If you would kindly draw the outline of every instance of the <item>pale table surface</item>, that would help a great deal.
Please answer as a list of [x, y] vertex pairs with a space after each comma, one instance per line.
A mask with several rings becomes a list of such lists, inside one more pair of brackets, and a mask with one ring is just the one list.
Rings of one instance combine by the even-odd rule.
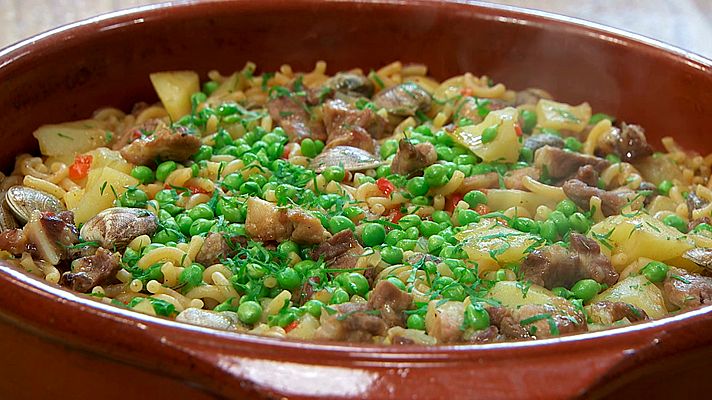
[[[708, 57], [712, 57], [712, 0], [498, 0], [492, 2], [532, 8], [590, 20], [658, 39]], [[141, 5], [156, 3], [161, 1], [141, 0], [0, 0], [0, 47], [4, 47], [21, 39], [63, 24], [106, 12]]]

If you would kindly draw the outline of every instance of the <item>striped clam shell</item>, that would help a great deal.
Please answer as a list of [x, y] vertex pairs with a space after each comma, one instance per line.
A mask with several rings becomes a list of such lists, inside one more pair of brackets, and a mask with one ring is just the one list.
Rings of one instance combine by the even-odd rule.
[[143, 235], [152, 235], [156, 230], [158, 226], [158, 220], [156, 216], [147, 210], [143, 209], [120, 207], [114, 207], [102, 211], [83, 225], [80, 231], [80, 235], [83, 240], [87, 242], [98, 242], [100, 246], [109, 249], [121, 248], [126, 246], [130, 242], [137, 237]]
[[8, 190], [5, 196], [5, 202], [12, 213], [20, 223], [24, 224], [28, 222], [34, 211], [59, 213], [66, 210], [60, 200], [49, 194], [38, 190], [23, 186], [11, 186]]

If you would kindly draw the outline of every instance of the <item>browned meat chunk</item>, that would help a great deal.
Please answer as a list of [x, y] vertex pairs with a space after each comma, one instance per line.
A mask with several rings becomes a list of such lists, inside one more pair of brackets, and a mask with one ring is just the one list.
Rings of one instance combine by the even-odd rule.
[[475, 175], [464, 178], [463, 182], [458, 191], [462, 193], [466, 193], [472, 190], [477, 190], [495, 188], [499, 188], [499, 175], [495, 172], [490, 172], [485, 174]]
[[293, 297], [295, 303], [299, 306], [304, 305], [307, 301], [311, 299], [315, 291], [315, 287], [320, 283], [321, 279], [317, 276], [311, 276], [304, 282], [299, 290]]
[[587, 326], [586, 317], [582, 311], [564, 299], [556, 298], [552, 300], [552, 304], [530, 304], [524, 305], [513, 311], [513, 316], [519, 323], [530, 335], [538, 339], [587, 331]]
[[166, 160], [183, 161], [187, 160], [199, 149], [201, 142], [198, 137], [188, 132], [187, 128], [179, 127], [174, 131], [164, 127], [158, 129], [149, 136], [136, 140], [125, 146], [120, 151], [121, 155], [128, 161], [134, 164], [141, 165], [153, 165], [160, 160]]
[[342, 269], [352, 269], [355, 267], [359, 257], [363, 254], [364, 249], [355, 238], [353, 232], [347, 229], [336, 234], [328, 240], [317, 247], [312, 254], [312, 259], [317, 260], [322, 257], [331, 268]]
[[222, 233], [212, 232], [206, 236], [202, 246], [196, 256], [195, 261], [206, 267], [217, 263], [234, 253], [229, 244]]
[[507, 172], [503, 178], [505, 187], [508, 189], [527, 190], [523, 182], [525, 177], [529, 177], [535, 180], [538, 180], [540, 176], [539, 170], [533, 167], [524, 167]]
[[307, 105], [297, 96], [281, 96], [269, 100], [266, 107], [273, 121], [284, 129], [292, 142], [299, 142], [306, 138], [311, 138], [314, 140], [326, 140], [327, 137], [321, 121], [314, 119], [308, 109]]
[[411, 308], [413, 300], [412, 295], [401, 290], [388, 280], [383, 280], [378, 282], [369, 296], [368, 304], [368, 308], [372, 310], [379, 310], [381, 318], [385, 321], [388, 327], [397, 326], [405, 326], [405, 316], [403, 312]]
[[366, 77], [360, 74], [345, 72], [339, 72], [324, 83], [322, 87], [333, 93], [341, 93], [351, 97], [366, 97], [370, 98], [373, 95], [374, 87], [371, 81]]
[[586, 307], [588, 317], [591, 322], [600, 324], [609, 325], [615, 322], [626, 318], [631, 322], [643, 321], [649, 319], [645, 311], [633, 305], [623, 302], [600, 301], [592, 304]]
[[368, 109], [359, 110], [352, 106], [341, 100], [330, 100], [322, 107], [322, 115], [328, 136], [327, 141], [327, 147], [346, 146], [357, 147], [373, 153], [375, 149], [375, 145], [373, 138], [379, 139], [387, 135], [386, 128], [386, 121], [372, 110]]
[[598, 171], [596, 171], [594, 167], [590, 165], [585, 165], [580, 167], [577, 172], [574, 179], [580, 180], [589, 186], [596, 187], [598, 183], [599, 177], [600, 177]]
[[34, 250], [33, 254], [35, 254], [41, 259], [48, 262], [53, 265], [57, 265], [59, 261], [67, 258], [67, 247], [78, 243], [79, 234], [77, 229], [73, 222], [73, 214], [69, 211], [66, 211], [56, 214], [48, 212], [35, 214], [23, 229], [24, 235]]
[[653, 153], [652, 147], [648, 144], [644, 133], [644, 129], [638, 125], [629, 124], [621, 123], [620, 129], [616, 128], [612, 129], [598, 141], [598, 152], [603, 155], [614, 154], [618, 156], [622, 161], [629, 162], [649, 156]]
[[480, 344], [500, 342], [504, 340], [503, 336], [499, 334], [499, 329], [495, 326], [491, 325], [484, 329], [475, 331], [469, 338], [466, 338], [468, 342]]
[[577, 172], [579, 168], [585, 165], [591, 165], [599, 172], [606, 168], [610, 163], [606, 160], [601, 158], [563, 150], [552, 146], [547, 145], [539, 149], [535, 152], [534, 163], [545, 175], [555, 180], [564, 179], [570, 177]]
[[523, 142], [523, 147], [527, 148], [535, 152], [539, 149], [545, 146], [551, 146], [557, 148], [564, 148], [564, 140], [560, 136], [548, 133], [541, 133], [526, 138]]
[[151, 135], [160, 127], [163, 129], [167, 129], [164, 122], [159, 119], [149, 119], [138, 125], [130, 127], [112, 139], [111, 148], [118, 151], [133, 141], [142, 137]]
[[0, 233], [0, 249], [8, 252], [16, 256], [20, 256], [23, 252], [30, 251], [29, 244], [23, 230], [21, 229], [9, 229]]
[[709, 204], [707, 201], [701, 198], [692, 190], [687, 197], [686, 202], [688, 209], [688, 218], [692, 220], [692, 215], [693, 211], [699, 209], [703, 208]]
[[301, 244], [317, 244], [323, 242], [329, 235], [323, 227], [320, 220], [307, 211], [298, 208], [286, 209], [258, 198], [253, 197], [248, 199], [245, 226], [247, 232], [250, 237], [263, 242], [268, 241], [281, 241], [289, 239]]
[[487, 310], [490, 317], [490, 321], [491, 327], [496, 327], [498, 334], [502, 335], [504, 339], [512, 340], [523, 339], [530, 339], [531, 337], [526, 329], [523, 328], [518, 321], [514, 319], [511, 312], [505, 307], [497, 306], [499, 307], [488, 307]]
[[558, 245], [546, 246], [531, 252], [522, 263], [520, 270], [524, 278], [529, 280], [533, 283], [551, 289], [555, 287], [565, 287], [570, 288], [573, 284], [582, 279], [593, 279], [600, 283], [612, 285], [618, 281], [618, 274], [613, 268], [608, 258], [600, 253], [600, 247], [596, 241], [578, 233], [571, 233], [570, 237], [571, 243], [570, 250]]
[[379, 316], [374, 314], [365, 303], [344, 303], [332, 307], [336, 313], [322, 312], [320, 319], [320, 327], [316, 330], [315, 338], [325, 340], [341, 340], [353, 342], [367, 342], [372, 340], [373, 336], [383, 336], [386, 332], [387, 328], [386, 324]]
[[516, 93], [516, 97], [515, 104], [517, 106], [526, 104], [531, 105], [535, 105], [542, 99], [552, 99], [553, 97], [546, 91], [542, 89], [534, 88], [529, 88], [524, 90], [523, 90]]
[[633, 192], [626, 190], [608, 191], [591, 186], [577, 179], [572, 179], [565, 182], [562, 187], [565, 194], [570, 199], [578, 206], [587, 211], [590, 207], [590, 199], [595, 196], [601, 199], [601, 204], [602, 212], [605, 216], [609, 216], [619, 214], [622, 208], [630, 202]]
[[93, 256], [84, 257], [77, 259], [72, 262], [71, 271], [65, 272], [61, 278], [61, 284], [70, 287], [74, 290], [83, 293], [87, 292], [97, 285], [101, 285], [106, 282], [116, 274], [120, 268], [120, 262], [118, 254], [113, 254], [109, 251], [103, 248], [99, 248]]
[[301, 209], [296, 208], [287, 210], [287, 218], [292, 223], [293, 229], [290, 239], [299, 244], [317, 244], [321, 243], [328, 238], [329, 235], [322, 225], [321, 221], [313, 215]]
[[413, 116], [419, 111], [426, 112], [430, 109], [431, 101], [431, 95], [419, 85], [412, 82], [407, 82], [402, 84], [391, 87], [378, 93], [373, 97], [372, 102], [379, 108], [384, 108], [390, 114], [398, 116]]
[[666, 301], [673, 306], [683, 309], [687, 309], [697, 307], [703, 305], [712, 304], [712, 277], [703, 276], [687, 273], [685, 270], [671, 267], [663, 284], [663, 295]]
[[399, 141], [399, 148], [391, 163], [391, 173], [408, 176], [425, 168], [430, 165], [434, 164], [437, 160], [437, 153], [433, 145], [429, 142], [421, 143], [414, 145], [404, 138]]

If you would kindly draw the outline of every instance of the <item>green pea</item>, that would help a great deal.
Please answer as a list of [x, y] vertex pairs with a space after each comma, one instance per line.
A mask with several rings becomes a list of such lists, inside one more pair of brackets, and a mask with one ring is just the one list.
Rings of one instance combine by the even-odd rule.
[[411, 201], [414, 205], [427, 206], [431, 204], [430, 199], [426, 196], [416, 196], [411, 199]]
[[570, 229], [570, 224], [568, 218], [560, 211], [553, 211], [548, 215], [548, 220], [553, 222], [555, 224], [557, 232], [562, 236], [566, 234]]
[[491, 142], [494, 141], [497, 136], [498, 132], [499, 124], [498, 124], [491, 126], [484, 129], [481, 136], [481, 140], [482, 144], [486, 144]]
[[416, 228], [421, 224], [421, 220], [419, 216], [415, 214], [409, 214], [409, 215], [402, 216], [398, 222], [398, 224], [403, 228], [401, 229], [406, 229], [412, 227], [416, 227]]
[[694, 233], [700, 233], [704, 231], [711, 232], [712, 232], [712, 225], [705, 223], [700, 223], [691, 231]]
[[349, 207], [345, 207], [343, 210], [344, 215], [349, 218], [355, 218], [362, 215], [365, 212], [360, 207], [350, 206]]
[[646, 278], [652, 282], [661, 282], [667, 277], [667, 273], [669, 268], [666, 264], [658, 261], [651, 261], [642, 268], [641, 271], [646, 277]]
[[444, 246], [446, 242], [444, 238], [442, 236], [438, 235], [433, 235], [428, 238], [428, 249], [429, 253], [433, 254], [437, 252]]
[[402, 263], [403, 259], [403, 252], [400, 248], [393, 246], [385, 246], [381, 251], [381, 256], [383, 260], [387, 263], [392, 265], [394, 264], [398, 264]]
[[306, 276], [308, 272], [309, 271], [313, 269], [317, 266], [317, 263], [311, 260], [302, 260], [294, 265], [293, 268], [298, 272], [301, 274]]
[[335, 290], [331, 297], [330, 304], [342, 304], [348, 302], [350, 298], [349, 294], [343, 289], [340, 288]]
[[582, 213], [576, 212], [569, 217], [569, 221], [571, 228], [577, 232], [584, 234], [587, 233], [590, 228], [590, 222], [588, 218]]
[[238, 190], [240, 186], [244, 183], [244, 179], [241, 173], [231, 173], [223, 178], [223, 186], [229, 189], [234, 190]]
[[436, 147], [435, 145], [436, 152], [439, 160], [453, 161], [453, 160], [455, 156], [453, 150], [449, 147], [442, 145], [437, 145]]
[[420, 234], [419, 227], [413, 226], [408, 228], [405, 231], [405, 239], [416, 240], [420, 237]]
[[212, 157], [213, 153], [213, 149], [211, 146], [205, 145], [201, 145], [197, 152], [193, 155], [193, 160], [197, 162], [199, 161], [208, 160]]
[[557, 296], [569, 299], [574, 297], [574, 294], [569, 290], [563, 287], [554, 287], [553, 289], [552, 287], [552, 292]]
[[445, 211], [439, 210], [437, 210], [432, 213], [431, 217], [434, 222], [441, 223], [445, 222], [449, 223], [451, 222], [451, 218], [449, 214]]
[[152, 241], [156, 243], [168, 244], [170, 242], [178, 242], [181, 238], [180, 234], [176, 231], [171, 229], [165, 229], [158, 232], [153, 236]]
[[293, 241], [288, 240], [279, 244], [277, 248], [278, 254], [283, 258], [287, 257], [293, 253], [298, 253], [299, 249], [299, 245]]
[[475, 330], [481, 330], [486, 328], [490, 326], [490, 318], [489, 314], [486, 309], [477, 303], [471, 303], [465, 308], [464, 317], [464, 326], [467, 328], [471, 328]]
[[187, 214], [183, 213], [183, 214], [178, 215], [175, 219], [178, 226], [181, 232], [185, 235], [189, 235], [189, 231], [190, 227], [193, 222], [193, 221]]
[[407, 323], [407, 327], [408, 329], [412, 329], [425, 330], [425, 321], [424, 317], [418, 314], [412, 314], [408, 316], [406, 323]]
[[436, 290], [440, 290], [440, 294], [445, 298], [457, 301], [463, 301], [467, 295], [463, 288], [461, 284], [460, 284], [452, 278], [443, 276], [438, 278], [433, 282], [433, 286]]
[[188, 211], [188, 214], [191, 219], [196, 220], [201, 218], [206, 219], [214, 219], [214, 213], [212, 209], [206, 204], [199, 204], [194, 207]]
[[311, 158], [315, 157], [317, 154], [317, 149], [314, 141], [310, 138], [305, 138], [307, 139], [302, 140], [300, 147], [302, 155], [306, 157]]
[[525, 147], [520, 148], [520, 153], [519, 160], [527, 163], [530, 164], [532, 163], [534, 154], [533, 153], [532, 149]]
[[385, 241], [386, 235], [386, 231], [384, 227], [380, 224], [374, 223], [364, 224], [361, 234], [362, 242], [367, 246], [376, 246], [381, 244]]
[[329, 219], [328, 223], [329, 227], [329, 231], [333, 234], [346, 230], [346, 229], [355, 230], [355, 224], [348, 218], [344, 216], [334, 216]]
[[675, 214], [670, 214], [663, 219], [663, 223], [674, 228], [683, 233], [687, 233], [687, 224], [685, 220], [681, 217]]
[[406, 232], [402, 230], [399, 230], [395, 229], [388, 232], [384, 241], [384, 242], [389, 245], [394, 245], [399, 241], [406, 238]]
[[380, 151], [380, 155], [383, 160], [384, 158], [384, 160], [393, 155], [397, 152], [399, 145], [397, 140], [389, 139], [384, 142], [381, 146]]
[[298, 272], [293, 268], [287, 267], [277, 273], [276, 277], [278, 283], [281, 288], [289, 290], [294, 289], [300, 286], [301, 282], [301, 278]]
[[214, 225], [216, 221], [212, 220], [204, 219], [203, 218], [194, 220], [189, 229], [189, 233], [192, 237], [200, 234], [207, 233], [210, 229]]
[[210, 95], [219, 87], [219, 83], [215, 81], [208, 81], [204, 83], [202, 88], [204, 93], [209, 96]]
[[276, 143], [270, 143], [266, 149], [266, 153], [269, 158], [269, 159], [274, 160], [278, 159], [283, 155], [284, 151], [284, 144], [275, 142]]
[[539, 222], [539, 232], [540, 236], [550, 242], [555, 242], [558, 236], [556, 224], [550, 220], [548, 220]]
[[407, 290], [406, 285], [398, 278], [394, 276], [390, 276], [385, 279], [388, 281], [400, 289], [400, 290], [405, 291]]
[[539, 230], [539, 226], [537, 222], [529, 218], [523, 217], [519, 217], [512, 220], [512, 227], [522, 232], [533, 233], [537, 233]]
[[200, 265], [195, 263], [183, 269], [179, 276], [178, 280], [180, 284], [186, 285], [188, 289], [201, 285], [203, 281], [203, 274], [204, 268]]
[[473, 208], [480, 204], [487, 204], [487, 199], [486, 195], [482, 192], [478, 190], [473, 190], [467, 193], [466, 193], [463, 199], [471, 208]]
[[520, 111], [521, 125], [522, 131], [527, 134], [531, 134], [531, 133], [536, 126], [537, 122], [537, 114], [533, 111], [525, 110]]
[[149, 167], [145, 166], [135, 166], [131, 171], [131, 176], [135, 178], [140, 181], [140, 183], [144, 184], [148, 184], [154, 182], [155, 178], [153, 171]]
[[325, 304], [319, 300], [313, 299], [308, 301], [303, 305], [303, 307], [306, 311], [306, 312], [310, 314], [316, 318], [319, 318], [321, 314], [322, 310], [325, 306]]
[[453, 245], [444, 245], [441, 250], [439, 254], [440, 258], [463, 258], [459, 248]]
[[583, 146], [583, 145], [579, 140], [574, 137], [567, 137], [564, 141], [564, 148], [575, 152], [579, 152]]
[[455, 157], [453, 161], [457, 164], [460, 165], [471, 165], [476, 163], [477, 161], [476, 157], [470, 154], [463, 154]]
[[356, 272], [349, 273], [343, 273], [337, 277], [337, 283], [345, 290], [351, 295], [355, 295], [364, 296], [370, 289], [368, 281], [363, 275]]
[[599, 283], [592, 279], [584, 279], [575, 283], [571, 289], [571, 291], [575, 297], [584, 301], [585, 302], [590, 300], [600, 291], [602, 287]]
[[459, 226], [465, 226], [471, 223], [476, 223], [480, 221], [480, 215], [473, 210], [465, 209], [460, 209], [457, 213], [457, 220]]
[[498, 282], [507, 280], [507, 273], [505, 269], [499, 269], [495, 272], [494, 279], [494, 280]]
[[449, 179], [447, 174], [447, 170], [445, 166], [441, 164], [434, 164], [427, 167], [424, 172], [424, 178], [427, 184], [431, 187], [439, 187], [445, 185]]
[[315, 140], [315, 145], [317, 152], [317, 154], [321, 153], [325, 146], [324, 142], [320, 140]]
[[248, 194], [246, 195], [256, 194], [260, 193], [261, 189], [261, 186], [257, 183], [252, 181], [248, 181], [239, 186], [239, 190], [240, 194]]
[[426, 178], [420, 177], [415, 177], [407, 181], [406, 188], [413, 196], [422, 196], [427, 194], [430, 188], [428, 184], [425, 179]]
[[[462, 267], [457, 267], [453, 270], [453, 274], [456, 280], [462, 284], [469, 285], [473, 284], [477, 279], [476, 275], [470, 268]], [[455, 261], [461, 261], [460, 259]]]
[[417, 241], [413, 239], [402, 239], [395, 245], [399, 248], [405, 251], [410, 250], [414, 250], [417, 244]]
[[434, 135], [436, 140], [438, 144], [449, 146], [455, 145], [453, 140], [451, 136], [441, 129], [440, 131], [437, 131]]
[[177, 169], [177, 164], [173, 161], [165, 161], [158, 166], [156, 170], [156, 179], [162, 182], [164, 182], [167, 177], [174, 171]]
[[246, 266], [246, 270], [247, 276], [251, 279], [259, 279], [265, 276], [269, 271], [262, 265], [255, 263], [248, 263]]
[[253, 324], [259, 321], [261, 317], [263, 311], [261, 305], [255, 301], [250, 300], [242, 303], [238, 308], [237, 316], [240, 321], [246, 324]]
[[557, 204], [556, 209], [557, 210], [561, 212], [567, 217], [569, 217], [577, 211], [577, 207], [575, 203], [569, 199], [565, 199], [563, 200]]
[[440, 226], [437, 222], [424, 220], [426, 221], [421, 222], [419, 229], [420, 233], [425, 237], [430, 237], [436, 234], [441, 230]]
[[666, 196], [669, 195], [669, 190], [673, 187], [673, 183], [668, 180], [664, 180], [659, 183], [657, 190], [661, 193], [661, 194]]
[[138, 208], [145, 207], [149, 199], [147, 194], [143, 191], [135, 187], [130, 187], [120, 196], [119, 200], [122, 206], [127, 207], [134, 208]]
[[345, 171], [343, 167], [339, 166], [330, 166], [325, 169], [322, 174], [324, 178], [325, 178], [327, 182], [331, 181], [340, 182], [345, 178]]

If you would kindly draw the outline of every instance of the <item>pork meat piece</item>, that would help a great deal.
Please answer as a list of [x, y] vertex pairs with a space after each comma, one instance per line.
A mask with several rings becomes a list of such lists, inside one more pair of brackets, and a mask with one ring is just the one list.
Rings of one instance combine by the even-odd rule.
[[694, 308], [703, 305], [712, 304], [712, 277], [702, 276], [688, 273], [685, 270], [673, 267], [669, 269], [668, 274], [663, 284], [663, 296], [668, 303], [681, 309], [685, 309]]
[[340, 269], [351, 269], [355, 268], [359, 257], [363, 254], [364, 249], [357, 241], [352, 231], [347, 229], [336, 234], [329, 239], [318, 246], [312, 253], [312, 259], [316, 260], [323, 258], [331, 268]]
[[388, 280], [383, 280], [378, 282], [369, 296], [368, 304], [368, 308], [372, 310], [379, 310], [381, 317], [389, 327], [398, 326], [404, 327], [406, 318], [404, 311], [411, 308], [413, 301], [412, 295], [406, 292], [401, 290]]
[[608, 161], [601, 158], [564, 150], [548, 145], [538, 149], [535, 153], [534, 158], [534, 165], [541, 170], [543, 174], [555, 180], [560, 180], [568, 178], [574, 175], [581, 166], [588, 165], [593, 166], [596, 171], [601, 171], [610, 165]]
[[322, 123], [320, 120], [313, 118], [306, 104], [297, 96], [280, 96], [269, 100], [266, 106], [269, 114], [273, 121], [278, 125], [283, 128], [292, 142], [300, 142], [306, 138], [310, 138], [314, 140], [326, 140], [327, 136]]
[[533, 283], [551, 289], [555, 287], [563, 287], [570, 288], [573, 284], [582, 279], [592, 279], [610, 286], [616, 283], [618, 279], [618, 274], [612, 266], [609, 259], [600, 253], [600, 247], [596, 241], [578, 233], [571, 233], [570, 238], [571, 244], [570, 249], [555, 244], [537, 249], [531, 252], [522, 263], [520, 271], [525, 279], [529, 280]]
[[329, 233], [324, 228], [319, 218], [304, 210], [297, 208], [287, 209], [287, 218], [292, 225], [293, 229], [291, 235], [291, 240], [300, 244], [318, 244], [323, 242], [329, 237]]
[[560, 298], [555, 298], [551, 300], [551, 304], [526, 304], [515, 310], [512, 313], [514, 317], [525, 330], [532, 336], [538, 339], [588, 331], [587, 330], [587, 321], [583, 311], [577, 308], [572, 304], [565, 300]]
[[247, 212], [245, 224], [245, 228], [248, 235], [252, 238], [261, 242], [270, 241], [276, 241], [280, 242], [290, 238], [293, 230], [292, 224], [289, 220], [286, 210], [266, 201], [256, 197], [250, 197], [247, 202]]
[[234, 252], [230, 245], [222, 233], [216, 232], [210, 232], [206, 237], [201, 247], [196, 256], [195, 261], [206, 267], [216, 264], [222, 260], [231, 256]]
[[644, 129], [638, 125], [630, 124], [623, 122], [620, 128], [614, 128], [600, 138], [597, 144], [597, 154], [604, 155], [614, 154], [619, 157], [623, 162], [632, 162], [651, 155], [653, 152], [652, 147], [648, 144], [644, 133]]
[[590, 199], [595, 196], [601, 199], [601, 210], [604, 216], [609, 216], [619, 214], [623, 207], [626, 206], [635, 195], [632, 191], [623, 189], [621, 190], [609, 191], [590, 186], [583, 182], [577, 179], [572, 179], [565, 182], [562, 187], [565, 194], [570, 199], [579, 207], [585, 210], [590, 209]]
[[315, 339], [344, 341], [355, 342], [370, 342], [374, 336], [383, 336], [387, 330], [387, 325], [378, 315], [374, 315], [373, 310], [369, 309], [366, 303], [344, 303], [330, 307], [336, 312], [322, 312], [320, 319], [320, 327], [316, 330]]
[[493, 307], [487, 307], [486, 309], [490, 317], [490, 324], [497, 329], [498, 333], [508, 340], [516, 340], [529, 339], [532, 337], [527, 330], [522, 327], [518, 321], [513, 316], [511, 312], [507, 308], [500, 306]]
[[40, 213], [36, 212], [31, 218], [24, 228], [24, 235], [34, 251], [32, 253], [40, 259], [48, 262], [53, 265], [57, 265], [62, 260], [67, 259], [67, 247], [71, 246], [79, 242], [79, 233], [74, 223], [72, 211], [64, 211], [56, 214], [49, 212]]
[[137, 165], [154, 165], [161, 160], [172, 160], [180, 162], [188, 160], [201, 146], [201, 142], [198, 136], [191, 134], [186, 127], [179, 127], [174, 130], [166, 127], [156, 129], [151, 135], [138, 139], [123, 147], [120, 151], [121, 155], [128, 161]]
[[93, 287], [103, 284], [115, 276], [120, 268], [120, 261], [118, 253], [113, 254], [109, 251], [103, 248], [98, 248], [96, 252], [93, 256], [84, 257], [74, 260], [71, 265], [71, 271], [65, 272], [61, 277], [60, 284], [71, 288], [76, 291], [84, 293], [89, 292]]
[[525, 191], [529, 190], [524, 186], [524, 178], [529, 177], [537, 181], [539, 180], [540, 174], [538, 169], [534, 167], [525, 167], [523, 168], [515, 169], [507, 172], [504, 176], [503, 180], [506, 188], [509, 189], [523, 190]]
[[433, 145], [428, 142], [421, 143], [414, 145], [404, 138], [399, 141], [399, 147], [391, 163], [391, 173], [407, 176], [422, 170], [433, 164], [437, 161], [437, 153]]
[[523, 142], [523, 147], [530, 149], [534, 153], [539, 149], [543, 147], [548, 146], [554, 147], [560, 149], [564, 147], [564, 140], [560, 136], [549, 133], [542, 133], [527, 137]]
[[610, 301], [602, 301], [591, 304], [585, 308], [589, 319], [592, 323], [596, 323], [605, 325], [609, 325], [615, 322], [626, 318], [631, 322], [636, 322], [646, 320], [650, 319], [649, 318], [645, 311], [631, 304], [618, 301], [614, 302]]
[[418, 111], [423, 112], [427, 112], [430, 108], [432, 100], [430, 94], [419, 85], [413, 82], [407, 82], [394, 86], [377, 93], [372, 100], [376, 107], [385, 109], [390, 114], [403, 117], [410, 116], [414, 116]]

